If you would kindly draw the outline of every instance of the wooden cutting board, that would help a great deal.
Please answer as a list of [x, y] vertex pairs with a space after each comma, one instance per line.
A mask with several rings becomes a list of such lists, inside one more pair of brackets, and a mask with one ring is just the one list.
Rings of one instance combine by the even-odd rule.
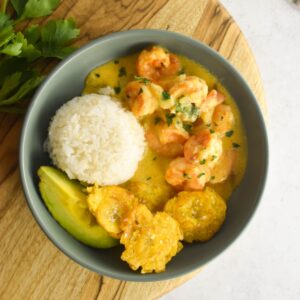
[[[195, 273], [173, 280], [151, 283], [137, 283], [121, 281], [101, 276], [81, 267], [65, 256], [49, 241], [36, 223], [29, 210], [25, 201], [20, 182], [18, 168], [18, 146], [23, 117], [0, 114], [0, 251], [0, 299], [53, 299], [57, 300], [64, 299], [128, 299], [132, 300], [155, 299], [180, 285], [193, 276]], [[221, 4], [215, 0], [121, 0], [64, 0], [55, 12], [50, 18], [74, 18], [81, 29], [81, 37], [77, 43], [82, 45], [98, 37], [113, 32], [141, 28], [157, 28], [184, 33], [204, 42], [221, 53], [226, 58], [241, 72], [250, 85], [256, 95], [263, 112], [266, 113], [262, 83], [254, 57], [240, 29]], [[46, 22], [49, 18], [41, 19], [41, 23]]]

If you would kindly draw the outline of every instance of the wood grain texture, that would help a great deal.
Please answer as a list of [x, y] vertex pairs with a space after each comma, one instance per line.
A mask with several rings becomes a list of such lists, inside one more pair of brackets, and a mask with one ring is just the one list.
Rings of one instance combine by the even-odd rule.
[[[27, 206], [21, 189], [18, 171], [18, 148], [22, 118], [8, 115], [0, 114], [0, 250], [0, 300], [22, 299], [128, 299], [132, 300], [155, 299], [191, 278], [193, 273], [177, 279], [153, 283], [140, 283], [124, 282], [100, 276], [81, 267], [62, 254], [46, 237], [35, 222]], [[145, 0], [107, 0], [64, 0], [52, 16], [38, 21], [44, 23], [51, 18], [74, 18], [81, 29], [81, 37], [76, 43], [82, 45], [98, 37], [113, 32], [141, 28], [159, 28], [184, 33], [202, 41], [218, 51], [226, 58], [242, 73], [256, 95], [263, 112], [266, 113], [263, 88], [258, 69], [251, 51], [243, 35], [237, 25], [220, 3], [215, 0]], [[52, 62], [44, 67], [48, 70], [54, 66]], [[28, 26], [29, 22], [20, 26]]]

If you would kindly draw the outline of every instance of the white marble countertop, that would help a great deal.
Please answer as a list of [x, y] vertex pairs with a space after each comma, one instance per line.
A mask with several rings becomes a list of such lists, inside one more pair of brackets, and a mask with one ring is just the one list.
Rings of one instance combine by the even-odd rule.
[[197, 299], [206, 300], [236, 300], [250, 299], [261, 300], [292, 300], [300, 299], [300, 122], [300, 6], [297, 10], [286, 0], [222, 0], [223, 4], [240, 26], [249, 42], [261, 71], [269, 110], [269, 120], [268, 129], [270, 149], [270, 161], [268, 181], [260, 206], [251, 222], [238, 240], [221, 255], [204, 267], [198, 275], [183, 285], [161, 298], [165, 300]]

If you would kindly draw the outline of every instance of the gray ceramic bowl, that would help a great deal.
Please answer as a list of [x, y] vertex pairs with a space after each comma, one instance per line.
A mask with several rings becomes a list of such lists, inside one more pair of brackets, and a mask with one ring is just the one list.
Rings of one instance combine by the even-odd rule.
[[[221, 253], [239, 236], [252, 216], [257, 206], [264, 187], [267, 170], [268, 152], [266, 131], [262, 115], [252, 92], [239, 73], [223, 58], [219, 54], [203, 44], [186, 36], [167, 31], [151, 30], [139, 30], [115, 33], [96, 40], [77, 51], [57, 66], [36, 93], [27, 114], [23, 129], [20, 148], [20, 168], [22, 183], [28, 204], [36, 220], [50, 240], [64, 253], [83, 266], [98, 273], [123, 280], [136, 281], [155, 281], [169, 279], [182, 275], [202, 266]], [[37, 169], [42, 165], [50, 163], [49, 157], [43, 150], [43, 143], [47, 135], [47, 128], [51, 117], [64, 102], [80, 94], [83, 88], [86, 75], [95, 67], [118, 57], [140, 50], [150, 44], [161, 44], [176, 53], [182, 54], [202, 64], [218, 77], [230, 92], [238, 104], [247, 132], [249, 152], [248, 165], [243, 181], [230, 198], [226, 222], [219, 233], [210, 241], [206, 243], [196, 243], [186, 246], [167, 266], [166, 272], [155, 274], [142, 275], [129, 269], [126, 263], [122, 262], [120, 258], [122, 247], [118, 247], [106, 250], [97, 250], [83, 245], [66, 232], [52, 217], [44, 205], [38, 190], [38, 184]]]

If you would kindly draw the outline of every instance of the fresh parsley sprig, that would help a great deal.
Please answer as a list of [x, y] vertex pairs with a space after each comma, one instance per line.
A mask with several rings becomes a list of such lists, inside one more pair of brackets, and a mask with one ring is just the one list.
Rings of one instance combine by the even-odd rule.
[[77, 29], [73, 20], [51, 20], [42, 26], [38, 25], [32, 25], [22, 32], [17, 30], [17, 24], [22, 21], [35, 18], [46, 16], [52, 13], [59, 4], [61, 0], [11, 0], [10, 3], [15, 12], [12, 17], [5, 13], [9, 1], [4, 0], [1, 4], [0, 11], [0, 111], [7, 112], [19, 113], [23, 111], [22, 104], [36, 87], [42, 82], [45, 76], [40, 71], [37, 66], [47, 58], [53, 58], [62, 59], [71, 53], [75, 48], [68, 45], [79, 35], [79, 29]]

